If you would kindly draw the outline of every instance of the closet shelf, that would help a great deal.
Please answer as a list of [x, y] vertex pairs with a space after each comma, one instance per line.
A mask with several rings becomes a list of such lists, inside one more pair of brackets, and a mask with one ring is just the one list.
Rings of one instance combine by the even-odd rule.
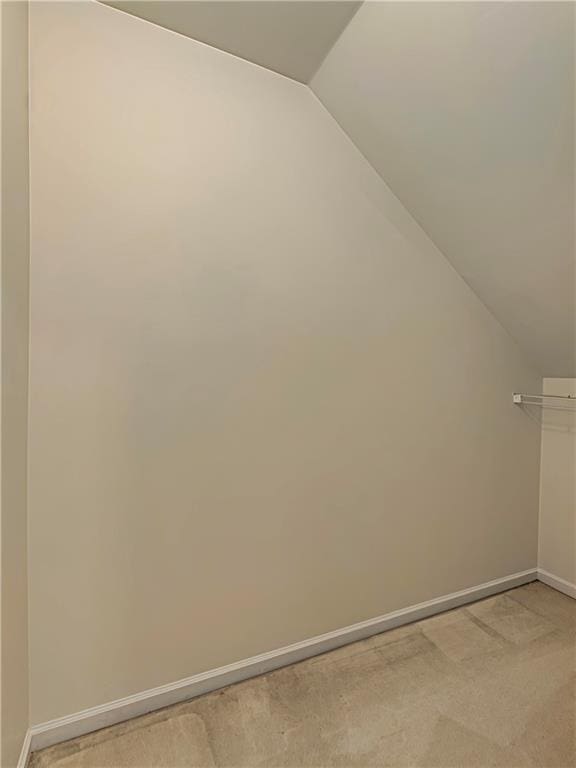
[[576, 412], [576, 395], [570, 394], [562, 395], [514, 393], [513, 396], [513, 403], [518, 404], [526, 404], [544, 407], [560, 408]]

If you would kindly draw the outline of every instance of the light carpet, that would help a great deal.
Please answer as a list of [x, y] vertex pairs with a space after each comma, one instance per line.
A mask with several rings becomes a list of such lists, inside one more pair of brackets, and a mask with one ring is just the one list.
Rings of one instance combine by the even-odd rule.
[[376, 766], [398, 768], [533, 768], [574, 768], [576, 764], [576, 601], [537, 582], [491, 598], [369, 639], [167, 709], [40, 751], [32, 756], [30, 768], [270, 768]]

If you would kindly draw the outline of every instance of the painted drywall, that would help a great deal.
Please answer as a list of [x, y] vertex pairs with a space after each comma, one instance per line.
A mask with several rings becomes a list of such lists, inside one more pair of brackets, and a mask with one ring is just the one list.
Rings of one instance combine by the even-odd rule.
[[0, 763], [3, 768], [16, 766], [28, 725], [28, 652], [26, 504], [27, 490], [28, 327], [29, 222], [28, 183], [28, 3], [3, 1], [0, 5], [1, 33], [1, 235], [1, 495], [0, 517], [1, 637], [0, 677], [1, 699]]
[[576, 376], [576, 306], [574, 115], [574, 3], [551, 2], [366, 2], [361, 6], [310, 83], [314, 91], [450, 261], [547, 376]]
[[536, 565], [540, 427], [511, 402], [511, 392], [538, 389], [542, 383], [513, 341], [438, 252], [306, 86], [97, 3], [40, 3], [32, 8], [31, 39], [32, 178], [30, 503], [32, 720], [36, 724]]
[[[539, 531], [539, 567], [556, 577], [576, 586], [576, 409], [548, 400], [547, 407], [537, 409], [542, 425], [540, 510]], [[556, 378], [545, 378], [543, 392], [551, 395], [576, 395], [576, 379]]]
[[360, 2], [344, 0], [308, 0], [304, 2], [289, 0], [188, 0], [101, 0], [109, 5], [239, 56], [302, 82], [307, 82], [317, 70], [326, 55], [359, 6]]

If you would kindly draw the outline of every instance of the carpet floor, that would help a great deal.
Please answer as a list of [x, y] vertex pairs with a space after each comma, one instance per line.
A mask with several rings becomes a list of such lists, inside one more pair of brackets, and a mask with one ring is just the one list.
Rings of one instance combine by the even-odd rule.
[[306, 661], [160, 711], [35, 753], [29, 768], [267, 768], [383, 766], [394, 768], [576, 768], [576, 601], [536, 582], [503, 594], [371, 638]]

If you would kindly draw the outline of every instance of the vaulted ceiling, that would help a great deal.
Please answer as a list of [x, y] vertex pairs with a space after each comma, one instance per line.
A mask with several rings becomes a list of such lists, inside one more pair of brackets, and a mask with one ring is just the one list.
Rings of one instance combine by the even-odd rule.
[[574, 4], [559, 2], [320, 2], [269, 0], [128, 2], [113, 0], [109, 4], [309, 84], [353, 141], [452, 264], [546, 376], [576, 376], [576, 289], [574, 185]]
[[248, 60], [302, 82], [308, 82], [344, 28], [361, 4], [359, 1], [338, 0], [103, 0], [107, 4]]
[[574, 251], [574, 7], [573, 3], [525, 2], [367, 2], [358, 11], [312, 81], [311, 87], [454, 267], [548, 376], [576, 376], [575, 256]]

